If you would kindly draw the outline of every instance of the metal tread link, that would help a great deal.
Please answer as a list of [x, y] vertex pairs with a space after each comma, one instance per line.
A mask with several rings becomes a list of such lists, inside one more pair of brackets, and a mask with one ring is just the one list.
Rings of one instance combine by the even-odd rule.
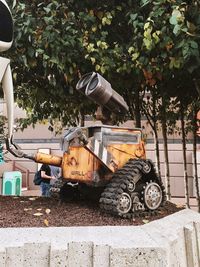
[[[151, 177], [154, 176], [154, 180], [158, 183], [162, 190], [163, 198], [162, 202], [166, 202], [166, 196], [164, 188], [161, 179], [158, 178], [156, 174], [155, 169], [152, 164], [152, 170], [149, 175], [147, 174], [144, 175], [141, 170], [141, 160], [130, 159], [122, 168], [115, 172], [111, 181], [106, 187], [101, 196], [99, 201], [101, 209], [107, 213], [125, 218], [130, 218], [150, 216], [154, 216], [158, 213], [159, 209], [151, 211], [152, 210], [148, 210], [133, 212], [131, 211], [125, 214], [121, 214], [117, 209], [118, 199], [121, 194], [126, 191], [126, 187], [128, 183], [133, 182], [138, 183], [138, 181], [143, 182], [147, 182], [147, 176]], [[146, 179], [143, 181], [144, 177]]]
[[66, 182], [62, 177], [59, 177], [51, 187], [50, 192], [50, 196], [55, 199], [60, 199], [60, 190]]

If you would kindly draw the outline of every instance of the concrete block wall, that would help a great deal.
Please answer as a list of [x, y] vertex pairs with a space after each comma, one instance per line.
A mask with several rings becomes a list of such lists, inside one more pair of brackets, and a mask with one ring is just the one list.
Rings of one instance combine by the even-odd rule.
[[19, 267], [23, 266], [28, 267], [97, 267], [176, 267], [200, 267], [200, 214], [191, 210], [182, 210], [182, 211], [142, 226], [123, 226], [86, 227], [32, 228], [0, 228], [0, 235], [1, 239], [0, 246], [0, 267]]

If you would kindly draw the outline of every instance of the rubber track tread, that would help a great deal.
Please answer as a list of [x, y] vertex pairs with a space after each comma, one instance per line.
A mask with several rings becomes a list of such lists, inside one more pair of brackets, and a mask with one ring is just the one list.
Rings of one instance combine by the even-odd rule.
[[[127, 192], [126, 186], [131, 182], [136, 181], [140, 183], [146, 183], [147, 181], [151, 182], [150, 181], [158, 183], [161, 188], [163, 196], [162, 206], [166, 200], [166, 195], [164, 187], [161, 180], [157, 175], [155, 171], [155, 168], [151, 161], [152, 169], [149, 174], [143, 174], [141, 166], [142, 166], [141, 160], [130, 159], [123, 167], [115, 172], [110, 182], [106, 187], [101, 195], [100, 201], [100, 208], [107, 213], [124, 218], [132, 218], [139, 217], [152, 216], [158, 213], [158, 209], [153, 211], [147, 210], [134, 212], [130, 211], [129, 213], [123, 214], [118, 211], [117, 207], [119, 195], [123, 192]], [[138, 180], [138, 175], [142, 176]]]
[[50, 195], [52, 198], [59, 199], [60, 197], [60, 190], [66, 182], [62, 177], [58, 178], [52, 186], [51, 188], [54, 190], [50, 190]]

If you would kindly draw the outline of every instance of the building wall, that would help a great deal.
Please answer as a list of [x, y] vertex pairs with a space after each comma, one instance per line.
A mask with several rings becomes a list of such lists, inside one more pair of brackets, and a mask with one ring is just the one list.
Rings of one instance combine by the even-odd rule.
[[[15, 141], [22, 149], [26, 154], [35, 154], [38, 150], [42, 148], [46, 148], [50, 149], [50, 154], [62, 156], [62, 152], [60, 149], [60, 137], [55, 135], [47, 130], [47, 125], [37, 125], [36, 129], [31, 129], [31, 127], [23, 132], [17, 132], [15, 135]], [[169, 147], [170, 174], [171, 186], [171, 190], [172, 196], [184, 196], [183, 163], [182, 146], [179, 141], [175, 142], [175, 141], [169, 140], [168, 149]], [[34, 186], [32, 180], [35, 173], [37, 169], [37, 163], [27, 159], [16, 158], [8, 152], [5, 156], [6, 163], [0, 165], [0, 175], [3, 175], [4, 171], [12, 170], [14, 161], [16, 169], [20, 167], [22, 169], [23, 179], [25, 179], [25, 170], [29, 170], [29, 189], [35, 189], [39, 187]], [[188, 164], [189, 188], [190, 196], [194, 196], [193, 177], [192, 150], [192, 144], [187, 143], [187, 148], [187, 152], [186, 152]], [[147, 140], [146, 149], [147, 153], [147, 157], [155, 161], [155, 154], [154, 145], [151, 139]], [[160, 144], [161, 171], [162, 177], [164, 182], [164, 172], [165, 174], [164, 165], [164, 153], [163, 144]]]
[[[62, 152], [59, 144], [61, 136], [57, 136], [48, 130], [48, 123], [46, 124], [37, 124], [35, 128], [29, 127], [23, 131], [17, 131], [14, 136], [17, 144], [21, 146], [22, 150], [27, 154], [35, 154], [40, 148], [49, 148], [51, 154], [62, 156]], [[171, 190], [172, 196], [184, 196], [183, 163], [182, 146], [180, 136], [177, 134], [170, 135], [168, 141], [169, 152], [170, 170]], [[5, 156], [5, 163], [0, 165], [0, 176], [3, 176], [3, 171], [21, 170], [23, 177], [23, 186], [31, 189], [35, 189], [39, 187], [34, 186], [32, 180], [38, 166], [37, 163], [27, 159], [20, 158], [16, 158], [8, 152]], [[194, 190], [193, 174], [192, 151], [192, 145], [190, 141], [191, 137], [188, 136], [189, 141], [187, 145], [187, 162], [189, 181], [189, 188], [190, 196], [194, 196], [195, 188]], [[146, 145], [147, 157], [155, 161], [155, 154], [153, 140], [153, 135], [149, 126], [144, 120], [143, 123], [144, 133], [146, 138]], [[164, 175], [165, 171], [164, 166], [164, 152], [161, 132], [159, 135], [160, 143], [161, 173], [164, 182]], [[25, 117], [25, 113], [15, 106], [15, 117]], [[92, 121], [91, 118], [85, 122], [86, 126], [101, 124], [99, 121]], [[3, 100], [0, 104], [0, 113], [6, 114], [6, 108]], [[134, 125], [133, 121], [128, 121], [122, 126], [132, 128]], [[200, 143], [197, 148], [200, 152]], [[200, 170], [200, 159], [198, 167]], [[25, 180], [28, 175], [28, 181]], [[199, 180], [200, 178], [200, 172], [199, 174]]]

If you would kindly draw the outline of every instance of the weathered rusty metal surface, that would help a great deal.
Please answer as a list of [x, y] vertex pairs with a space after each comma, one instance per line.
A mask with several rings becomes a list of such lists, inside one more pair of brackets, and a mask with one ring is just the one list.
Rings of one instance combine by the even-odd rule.
[[91, 182], [95, 179], [94, 174], [94, 172], [100, 169], [100, 162], [90, 153], [83, 147], [70, 147], [70, 153], [64, 153], [63, 158], [62, 167], [63, 173], [63, 177], [69, 180], [71, 180], [83, 182]]
[[144, 160], [145, 156], [144, 143], [142, 142], [139, 144], [134, 144], [136, 145], [130, 144], [116, 144], [108, 145], [107, 149], [109, 151], [113, 158], [109, 165], [112, 165], [113, 167], [115, 172], [118, 168], [121, 168], [130, 158], [134, 159], [135, 158], [143, 158]]
[[[69, 180], [71, 180], [89, 183], [94, 183], [100, 180], [107, 179], [112, 176], [106, 175], [101, 175], [102, 168], [104, 168], [104, 173], [108, 174], [115, 171], [120, 168], [131, 158], [145, 158], [145, 152], [144, 143], [141, 139], [140, 136], [131, 144], [127, 143], [123, 143], [123, 141], [117, 142], [115, 139], [114, 142], [110, 141], [107, 146], [102, 146], [104, 144], [93, 138], [90, 138], [88, 146], [82, 147], [70, 147], [69, 153], [64, 153], [62, 166], [63, 172], [63, 177]], [[130, 131], [126, 129], [125, 132]], [[113, 131], [113, 136], [115, 136], [114, 133]], [[133, 131], [134, 135], [136, 133]], [[139, 132], [135, 131], [139, 134]]]

